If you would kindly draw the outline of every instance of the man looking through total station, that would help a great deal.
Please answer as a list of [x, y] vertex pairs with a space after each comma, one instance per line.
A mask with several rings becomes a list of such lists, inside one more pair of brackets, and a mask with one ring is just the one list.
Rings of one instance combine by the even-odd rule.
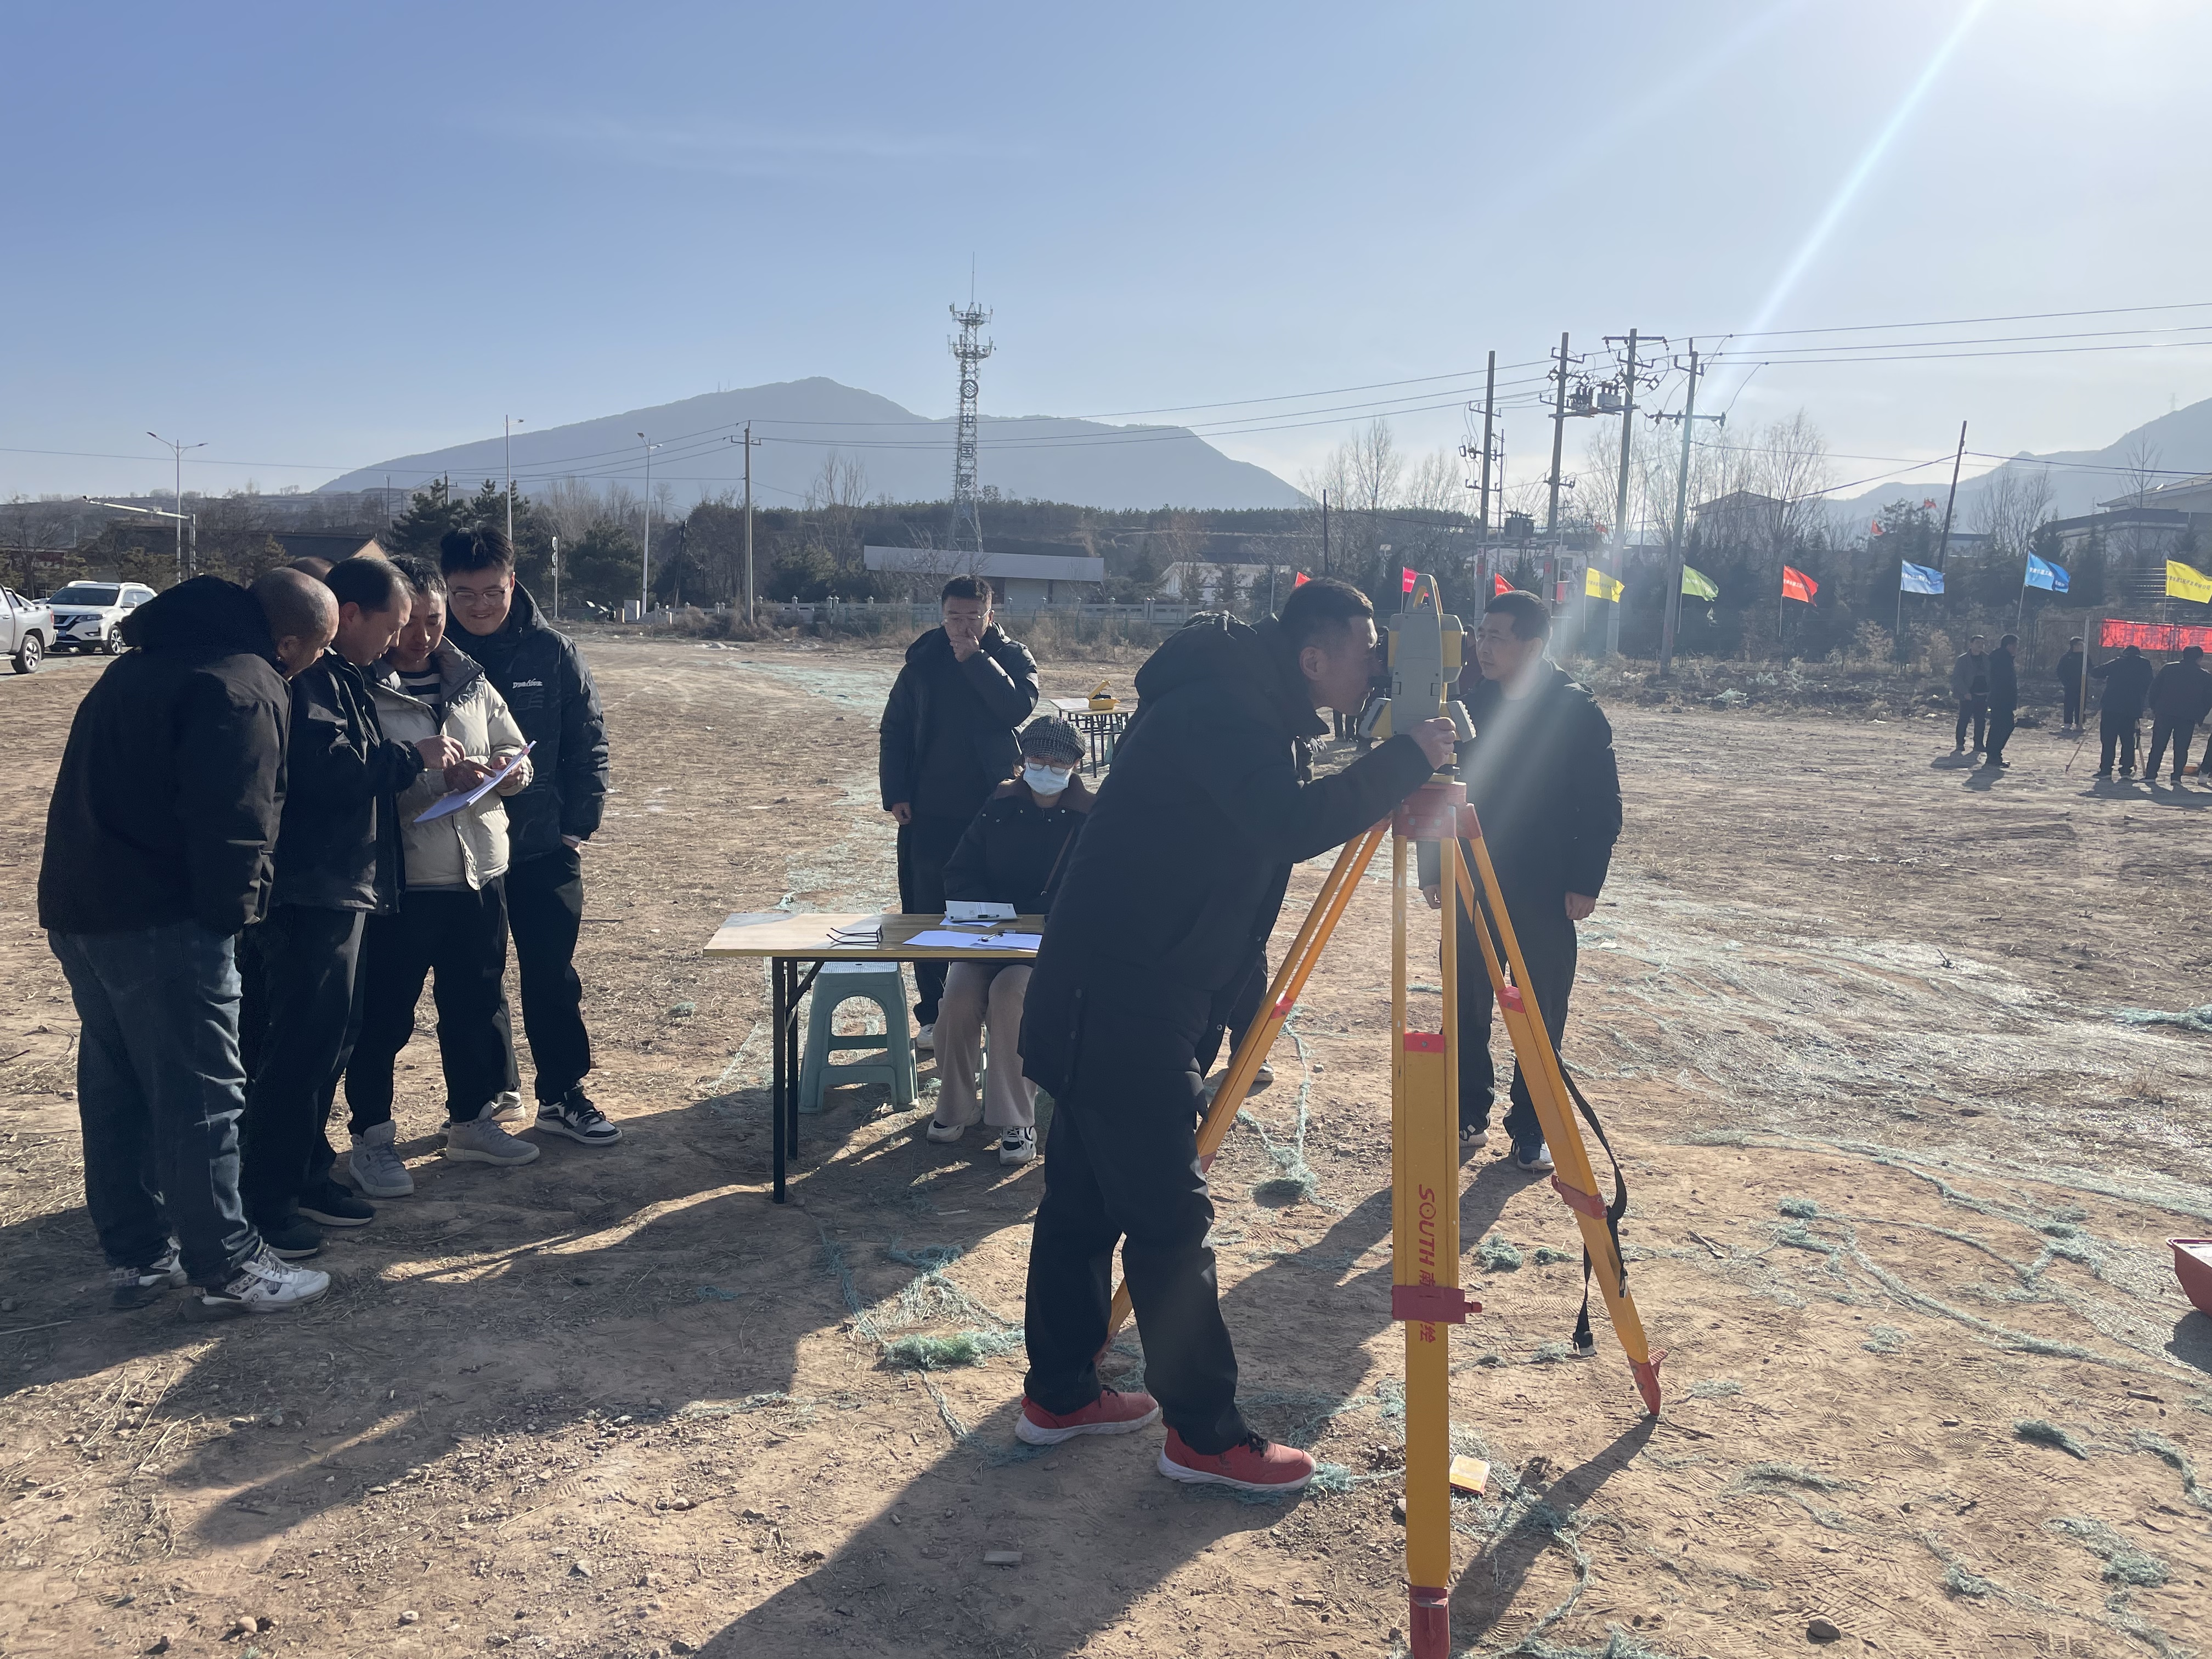
[[[1443, 719], [1417, 724], [1331, 777], [1313, 778], [1310, 743], [1329, 730], [1316, 710], [1356, 711], [1368, 690], [1376, 639], [1370, 604], [1356, 588], [1323, 579], [1298, 587], [1277, 618], [1252, 628], [1220, 616], [1195, 618], [1159, 648], [1135, 676], [1140, 702], [1062, 877], [1026, 995], [1021, 1046], [1024, 1073], [1054, 1097], [1042, 1194], [1033, 1231], [1024, 1326], [1030, 1363], [1017, 1436], [1031, 1444], [1139, 1430], [1164, 1414], [1169, 1429], [1158, 1469], [1173, 1479], [1264, 1491], [1293, 1490], [1312, 1476], [1311, 1457], [1257, 1436], [1237, 1410], [1237, 1362], [1218, 1308], [1213, 1255], [1205, 1243], [1214, 1214], [1194, 1140], [1205, 1099], [1198, 1053], [1209, 1048], [1274, 925], [1292, 867], [1375, 824], [1449, 759], [1454, 727]], [[1146, 1381], [1158, 1397], [1103, 1389], [1095, 1363], [1107, 1341], [1112, 1262], [1117, 1240], [1145, 1347]]]

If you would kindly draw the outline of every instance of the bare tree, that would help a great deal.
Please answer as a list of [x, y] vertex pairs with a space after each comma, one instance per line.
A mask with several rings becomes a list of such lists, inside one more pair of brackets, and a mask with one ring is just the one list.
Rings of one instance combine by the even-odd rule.
[[2048, 466], [2031, 466], [2008, 462], [1991, 477], [1977, 504], [1973, 521], [1976, 531], [1989, 536], [1993, 550], [2015, 557], [2031, 550], [2038, 532], [2051, 517], [2055, 489]]
[[2145, 439], [2138, 438], [2123, 458], [2123, 470], [2128, 480], [2133, 506], [2139, 508], [2145, 506], [2148, 495], [2158, 485], [2160, 470], [2159, 465], [2162, 453], [2159, 446]]

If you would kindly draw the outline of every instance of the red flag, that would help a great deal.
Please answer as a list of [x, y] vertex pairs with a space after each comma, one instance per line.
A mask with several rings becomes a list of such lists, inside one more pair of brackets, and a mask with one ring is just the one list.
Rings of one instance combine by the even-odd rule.
[[1924, 498], [1921, 505], [1923, 510], [1933, 510], [1936, 505], [1936, 499], [1932, 498]]
[[1308, 582], [1310, 579], [1308, 575], [1303, 572], [1295, 573], [1293, 586], [1294, 590]]
[[1417, 573], [1410, 568], [1401, 568], [1401, 591], [1409, 593], [1414, 590], [1417, 581]]
[[1782, 594], [1784, 599], [1794, 599], [1810, 605], [1814, 603], [1819, 585], [1812, 577], [1785, 564], [1783, 572]]
[[1870, 535], [1878, 536], [1885, 533], [1878, 519], [1870, 521]]
[[1493, 594], [1503, 594], [1515, 591], [1510, 582], [1500, 574], [1493, 574]]

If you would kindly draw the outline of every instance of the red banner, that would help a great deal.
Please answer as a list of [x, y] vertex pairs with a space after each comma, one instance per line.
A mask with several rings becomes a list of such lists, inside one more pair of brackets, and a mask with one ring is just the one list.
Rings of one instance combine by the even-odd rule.
[[1299, 572], [1295, 574], [1293, 584], [1294, 590], [1309, 581], [1310, 578], [1304, 572]]
[[1501, 574], [1494, 574], [1493, 578], [1493, 595], [1507, 593], [1515, 591], [1511, 583]]
[[2113, 648], [2132, 645], [2147, 651], [2177, 653], [2191, 644], [2212, 650], [2212, 627], [2137, 623], [2104, 618], [2100, 623], [2098, 643], [2100, 647]]
[[1819, 585], [1816, 580], [1804, 573], [1785, 564], [1783, 570], [1782, 595], [1784, 599], [1793, 599], [1811, 605], [1814, 601]]
[[1417, 573], [1410, 568], [1401, 568], [1401, 591], [1409, 593], [1414, 590], [1417, 581]]

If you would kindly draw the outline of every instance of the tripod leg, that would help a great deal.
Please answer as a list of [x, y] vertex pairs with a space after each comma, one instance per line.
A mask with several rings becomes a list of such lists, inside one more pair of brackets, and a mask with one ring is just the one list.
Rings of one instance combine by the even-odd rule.
[[[1523, 990], [1530, 982], [1495, 872], [1477, 824], [1469, 842], [1486, 902], [1478, 905], [1474, 884], [1463, 866], [1455, 884], [1474, 920], [1492, 985], [1504, 986], [1497, 1000], [1556, 1166], [1552, 1185], [1574, 1213], [1618, 1340], [1630, 1361], [1637, 1385], [1649, 1412], [1656, 1415], [1662, 1403], [1656, 1368], [1664, 1353], [1652, 1352], [1634, 1301], [1626, 1290], [1625, 1272], [1558, 1055], [1533, 996]], [[1511, 984], [1500, 970], [1500, 957], [1511, 970]]]
[[[1241, 1108], [1252, 1079], [1291, 1011], [1387, 831], [1379, 825], [1344, 846], [1277, 972], [1260, 1014], [1240, 1043], [1200, 1127], [1195, 1141], [1202, 1168], [1209, 1167]], [[1132, 1304], [1126, 1281], [1115, 1288], [1109, 1312], [1109, 1345], [1130, 1317]]]

